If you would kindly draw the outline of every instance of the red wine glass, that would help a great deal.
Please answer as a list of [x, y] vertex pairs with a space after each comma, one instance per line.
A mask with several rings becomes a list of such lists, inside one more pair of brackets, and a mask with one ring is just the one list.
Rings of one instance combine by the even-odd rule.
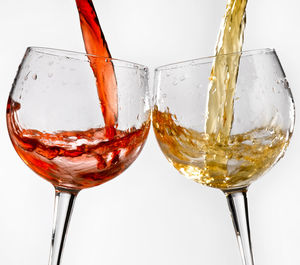
[[[10, 137], [14, 147], [18, 154], [29, 167], [40, 176], [54, 185], [55, 189], [55, 213], [49, 265], [56, 265], [60, 264], [65, 239], [75, 200], [80, 190], [99, 185], [115, 177], [124, 171], [137, 157], [142, 149], [149, 131], [151, 110], [148, 83], [148, 69], [141, 65], [124, 61], [79, 53], [45, 48], [31, 47], [27, 49], [16, 76], [9, 96], [7, 108], [7, 124]], [[113, 102], [100, 101], [99, 89], [104, 94], [113, 89], [117, 96]], [[99, 85], [90, 64], [96, 64], [105, 82]], [[107, 113], [112, 111], [111, 106], [114, 106], [114, 123], [110, 118], [109, 125], [105, 118]], [[114, 86], [110, 86], [108, 80], [114, 80]]]

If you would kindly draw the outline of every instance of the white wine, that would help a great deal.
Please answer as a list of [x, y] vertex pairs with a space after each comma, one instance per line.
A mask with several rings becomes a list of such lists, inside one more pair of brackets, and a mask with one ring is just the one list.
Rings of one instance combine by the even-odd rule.
[[240, 53], [230, 56], [222, 56], [222, 54], [229, 54], [242, 51], [244, 36], [244, 32], [246, 21], [246, 10], [247, 0], [228, 0], [226, 11], [223, 22], [220, 29], [216, 49], [216, 56], [212, 67], [209, 86], [209, 94], [207, 108], [205, 130], [206, 134], [218, 134], [222, 135], [217, 139], [225, 139], [229, 136], [233, 119], [233, 101], [240, 60]]
[[161, 112], [155, 107], [153, 113], [153, 124], [156, 137], [161, 148], [168, 160], [178, 171], [194, 181], [208, 186], [225, 190], [235, 189], [245, 187], [250, 184], [274, 164], [282, 155], [289, 142], [289, 133], [278, 128], [272, 127], [258, 128], [241, 134], [231, 135], [224, 142], [224, 138], [217, 142], [218, 135], [214, 134], [209, 134], [182, 127], [176, 121], [176, 117], [168, 112]]
[[209, 78], [208, 95], [205, 122], [205, 127], [201, 132], [181, 125], [174, 114], [170, 113], [168, 108], [159, 108], [155, 106], [153, 112], [153, 124], [156, 137], [161, 148], [168, 160], [178, 171], [196, 182], [212, 187], [228, 191], [247, 187], [274, 164], [283, 154], [289, 142], [290, 132], [273, 125], [262, 127], [257, 127], [239, 134], [232, 134], [231, 129], [234, 117], [234, 97], [244, 36], [245, 21], [245, 15], [247, 0], [228, 0], [226, 14], [220, 31], [216, 49], [216, 55]]

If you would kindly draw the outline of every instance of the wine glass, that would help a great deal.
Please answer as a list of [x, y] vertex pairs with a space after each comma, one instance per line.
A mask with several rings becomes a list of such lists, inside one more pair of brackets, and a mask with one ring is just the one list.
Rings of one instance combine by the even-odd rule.
[[[56, 265], [60, 264], [65, 239], [75, 199], [80, 190], [99, 185], [115, 177], [124, 171], [137, 157], [142, 149], [149, 131], [151, 108], [149, 102], [148, 75], [148, 69], [141, 65], [124, 61], [79, 53], [46, 48], [29, 47], [26, 52], [18, 71], [9, 96], [7, 108], [7, 122], [9, 134], [14, 147], [18, 154], [27, 165], [40, 176], [54, 185], [55, 189], [55, 214], [49, 261], [49, 265]], [[99, 101], [99, 89], [106, 94], [116, 94], [115, 98], [105, 97], [111, 101]], [[95, 78], [92, 66], [101, 67], [102, 82]], [[114, 116], [114, 124], [110, 118], [108, 127], [103, 114]], [[104, 89], [115, 89], [113, 93]], [[111, 113], [112, 109], [116, 109], [116, 113]], [[118, 84], [110, 87], [109, 84]]]
[[[250, 184], [274, 165], [283, 155], [293, 132], [295, 111], [293, 98], [283, 70], [275, 51], [271, 49], [262, 49], [193, 60], [159, 67], [155, 71], [155, 86], [153, 120], [153, 125], [156, 137], [160, 147], [169, 162], [182, 174], [195, 181], [204, 185], [222, 190], [226, 196], [244, 265], [254, 265], [251, 245], [247, 203], [247, 191]], [[216, 81], [216, 71], [212, 71], [217, 61], [222, 63], [220, 72], [225, 73], [225, 78], [236, 78], [236, 86], [232, 91], [232, 100], [228, 100], [228, 93], [217, 93], [216, 90], [210, 91], [212, 80]], [[238, 72], [237, 76], [229, 76], [227, 62], [233, 62]], [[213, 112], [212, 120], [215, 124], [216, 131], [207, 129], [209, 116]], [[209, 107], [209, 101], [217, 94], [217, 101]], [[229, 131], [224, 127], [230, 118]], [[222, 97], [227, 102], [223, 106]]]

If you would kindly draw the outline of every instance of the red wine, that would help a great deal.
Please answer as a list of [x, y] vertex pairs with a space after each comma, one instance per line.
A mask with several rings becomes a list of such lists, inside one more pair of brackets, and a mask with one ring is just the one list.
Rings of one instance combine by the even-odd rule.
[[[90, 64], [96, 78], [99, 99], [101, 103], [101, 107], [106, 127], [111, 128], [109, 137], [113, 137], [114, 131], [114, 126], [117, 122], [118, 110], [117, 83], [114, 70], [113, 63], [105, 61], [93, 56], [89, 56]], [[111, 55], [97, 16], [92, 0], [76, 0], [76, 3], [79, 14], [82, 33], [87, 54], [91, 54], [111, 58]]]
[[55, 133], [46, 133], [31, 129], [22, 129], [15, 118], [20, 107], [18, 103], [9, 98], [7, 109], [7, 118], [8, 128], [12, 142], [18, 154], [29, 167], [42, 177], [51, 182], [54, 186], [74, 191], [99, 185], [115, 177], [125, 170], [136, 158], [141, 151], [149, 131], [150, 121], [145, 122], [140, 129], [132, 128], [126, 131], [116, 130], [113, 139], [107, 137], [105, 128], [94, 128], [84, 131], [62, 131]]

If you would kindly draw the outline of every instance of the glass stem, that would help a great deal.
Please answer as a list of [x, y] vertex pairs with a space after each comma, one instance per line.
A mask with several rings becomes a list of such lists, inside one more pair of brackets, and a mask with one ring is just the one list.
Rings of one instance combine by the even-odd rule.
[[52, 238], [50, 250], [50, 254], [49, 261], [48, 265], [59, 265], [61, 260], [65, 240], [68, 228], [69, 222], [71, 218], [73, 207], [77, 194], [78, 193], [73, 193], [55, 188], [55, 199], [54, 216], [54, 220], [52, 234]]
[[244, 190], [232, 191], [231, 192], [225, 191], [225, 192], [234, 227], [238, 242], [243, 262], [244, 265], [254, 265], [254, 262], [252, 250], [250, 234], [250, 230], [248, 212], [247, 193], [247, 189], [242, 189]]

